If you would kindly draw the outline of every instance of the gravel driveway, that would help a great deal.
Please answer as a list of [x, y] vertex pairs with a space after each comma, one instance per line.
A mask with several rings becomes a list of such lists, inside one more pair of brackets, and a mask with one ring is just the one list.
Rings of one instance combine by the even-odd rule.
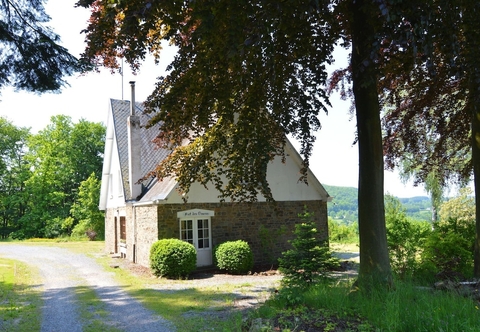
[[83, 330], [82, 321], [78, 312], [78, 302], [75, 292], [75, 288], [81, 286], [88, 286], [95, 290], [96, 294], [103, 302], [109, 314], [104, 323], [108, 326], [129, 332], [163, 332], [175, 330], [172, 324], [154, 313], [146, 309], [137, 301], [125, 292], [121, 288], [114, 280], [111, 273], [107, 272], [91, 258], [61, 248], [38, 246], [1, 244], [0, 249], [0, 256], [17, 260], [24, 262], [39, 269], [43, 282], [42, 286], [44, 303], [42, 309], [43, 317], [41, 325], [41, 332], [79, 332]]

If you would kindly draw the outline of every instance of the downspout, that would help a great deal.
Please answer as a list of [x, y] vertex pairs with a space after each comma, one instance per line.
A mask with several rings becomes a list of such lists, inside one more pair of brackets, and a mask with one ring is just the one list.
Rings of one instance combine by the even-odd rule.
[[134, 238], [132, 251], [133, 255], [132, 259], [133, 263], [137, 263], [137, 249], [136, 245], [137, 241], [137, 224], [136, 211], [136, 207], [134, 206], [132, 206], [133, 210], [133, 233], [134, 231], [133, 238]]

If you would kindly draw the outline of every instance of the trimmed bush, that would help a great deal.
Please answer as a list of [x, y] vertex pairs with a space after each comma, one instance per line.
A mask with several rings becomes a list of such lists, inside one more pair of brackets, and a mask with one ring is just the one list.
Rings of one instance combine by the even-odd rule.
[[173, 278], [185, 278], [196, 269], [196, 251], [193, 245], [187, 242], [177, 239], [162, 239], [155, 242], [150, 249], [150, 266], [154, 275], [162, 277]]
[[253, 254], [250, 247], [248, 243], [242, 240], [238, 240], [236, 241], [231, 241], [225, 242], [216, 247], [214, 254], [216, 263], [219, 268], [233, 274], [243, 274], [249, 272], [253, 267]]

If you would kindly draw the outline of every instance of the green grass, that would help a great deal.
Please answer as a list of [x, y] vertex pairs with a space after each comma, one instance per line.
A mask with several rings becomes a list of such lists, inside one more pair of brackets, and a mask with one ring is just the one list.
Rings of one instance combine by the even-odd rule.
[[334, 252], [359, 252], [359, 247], [358, 243], [330, 243], [330, 249]]
[[[411, 283], [396, 281], [394, 290], [386, 291], [375, 290], [365, 293], [353, 291], [351, 282], [338, 282], [332, 285], [324, 285], [313, 288], [305, 293], [294, 294], [297, 305], [289, 306], [292, 302], [281, 296], [275, 297], [250, 315], [250, 321], [259, 317], [270, 320], [263, 331], [294, 331], [302, 320], [313, 325], [323, 324], [325, 330], [333, 331], [342, 322], [353, 331], [353, 325], [360, 331], [390, 331], [394, 332], [421, 331], [480, 331], [480, 317], [479, 304], [468, 298], [464, 298], [452, 293], [421, 288]], [[110, 268], [111, 259], [103, 253], [103, 242], [50, 242], [32, 242], [36, 245], [58, 246], [93, 257], [109, 271], [114, 273], [117, 280], [128, 293], [136, 298], [148, 308], [174, 323], [179, 331], [241, 331], [243, 322], [240, 314], [223, 315], [223, 310], [233, 305], [236, 293], [250, 285], [220, 285], [213, 287], [196, 287], [191, 282], [188, 290], [161, 291], [148, 288], [154, 285], [185, 283], [190, 281], [151, 278], [133, 275], [127, 270]], [[1, 284], [2, 300], [0, 308], [3, 319], [8, 319], [1, 324], [16, 324], [18, 331], [34, 331], [39, 329], [39, 293], [29, 285], [36, 285], [33, 270], [30, 279], [12, 279], [14, 261], [1, 260]], [[96, 296], [93, 290], [87, 287], [79, 287], [76, 292], [82, 304], [80, 313], [83, 320], [89, 322], [85, 327], [85, 331], [115, 331], [102, 323], [106, 313], [103, 304]], [[359, 251], [357, 246], [333, 246], [333, 250], [344, 251]], [[4, 294], [10, 294], [7, 298], [14, 299], [6, 304]], [[22, 270], [29, 271], [26, 267], [17, 267], [17, 271]]]
[[40, 290], [36, 288], [39, 281], [39, 276], [37, 271], [18, 261], [8, 259], [0, 258], [0, 330], [25, 332], [30, 331], [40, 331], [40, 316], [42, 302]]
[[79, 253], [90, 255], [95, 255], [100, 254], [104, 252], [105, 245], [105, 241], [90, 241], [86, 240], [78, 241], [73, 241], [68, 238], [49, 239], [37, 238], [31, 238], [33, 239], [21, 240], [13, 240], [9, 239], [0, 241], [3, 244], [17, 244], [26, 245], [45, 246], [65, 248], [74, 252]]
[[[335, 331], [335, 326], [340, 326], [340, 322], [349, 324], [358, 320], [363, 323], [356, 326], [362, 331], [389, 331], [393, 332], [426, 331], [480, 331], [480, 316], [479, 305], [470, 298], [465, 298], [453, 293], [422, 288], [410, 283], [398, 281], [394, 290], [374, 290], [367, 293], [352, 291], [352, 285], [347, 283], [340, 283], [333, 285], [324, 285], [313, 288], [302, 294], [295, 294], [298, 305], [291, 306], [289, 301], [281, 295], [269, 301], [252, 316], [267, 319], [274, 319], [277, 325], [268, 327], [264, 331], [294, 331], [295, 325], [292, 315], [298, 319], [309, 320], [314, 324], [314, 316], [335, 317], [329, 324], [329, 329]], [[325, 317], [323, 322], [328, 321]]]
[[98, 298], [94, 290], [88, 287], [80, 286], [81, 287], [76, 287], [75, 292], [80, 305], [79, 308], [79, 313], [81, 317], [83, 330], [85, 332], [94, 332], [98, 331], [109, 332], [116, 332], [121, 330], [111, 327], [104, 323], [104, 319], [108, 317], [108, 312], [105, 308], [105, 304]]

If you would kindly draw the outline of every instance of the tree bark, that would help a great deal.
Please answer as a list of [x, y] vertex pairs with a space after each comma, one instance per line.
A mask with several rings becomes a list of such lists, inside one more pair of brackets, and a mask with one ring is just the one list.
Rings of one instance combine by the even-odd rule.
[[474, 248], [474, 277], [480, 278], [480, 68], [478, 60], [478, 55], [480, 51], [480, 23], [477, 16], [480, 12], [480, 4], [476, 1], [468, 1], [465, 3], [467, 10], [464, 11], [465, 27], [464, 25], [466, 48], [466, 57], [468, 81], [468, 89], [467, 106], [471, 113], [471, 127], [472, 133], [471, 138], [474, 179], [476, 223], [475, 227], [476, 233]]
[[480, 107], [477, 106], [473, 112], [472, 117], [472, 155], [474, 170], [474, 179], [475, 201], [475, 226], [476, 232], [474, 248], [474, 278], [480, 278]]
[[376, 50], [374, 49], [376, 12], [369, 1], [356, 0], [352, 5], [352, 59], [353, 91], [355, 100], [359, 154], [358, 218], [359, 222], [360, 254], [360, 265], [357, 283], [359, 287], [383, 286], [392, 285], [392, 276], [388, 252], [386, 233], [384, 199], [384, 170], [382, 138], [380, 116], [380, 108], [377, 90], [377, 71], [375, 61]]
[[475, 226], [476, 232], [474, 248], [474, 277], [480, 278], [480, 80], [480, 69], [473, 69], [469, 71], [470, 78], [469, 81], [469, 102], [472, 112], [472, 155], [474, 178], [475, 204]]

